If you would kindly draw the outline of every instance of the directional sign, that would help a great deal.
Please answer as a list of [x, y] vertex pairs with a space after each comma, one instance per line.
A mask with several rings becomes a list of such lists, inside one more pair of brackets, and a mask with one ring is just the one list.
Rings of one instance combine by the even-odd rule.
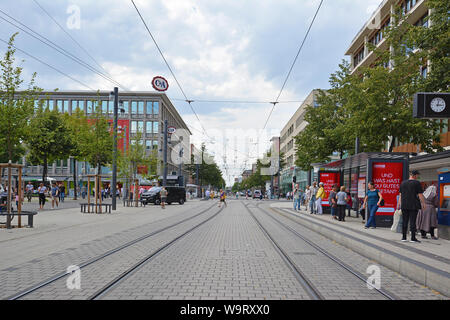
[[169, 86], [168, 81], [164, 78], [160, 76], [157, 76], [153, 78], [152, 83], [153, 88], [158, 91], [167, 91], [167, 90]]

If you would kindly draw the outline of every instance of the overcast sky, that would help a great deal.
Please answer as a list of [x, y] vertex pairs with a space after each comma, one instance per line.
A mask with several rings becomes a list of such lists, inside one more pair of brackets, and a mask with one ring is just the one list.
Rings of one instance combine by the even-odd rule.
[[[130, 1], [126, 0], [57, 0], [36, 0], [73, 37], [78, 41], [112, 78], [131, 90], [152, 91], [151, 80], [156, 75], [164, 76], [169, 82], [170, 87], [167, 94], [193, 133], [191, 140], [198, 145], [203, 141], [221, 166], [228, 184], [268, 148], [270, 138], [277, 135], [299, 106], [299, 102], [277, 104], [265, 131], [261, 132], [272, 107], [269, 102], [275, 100], [321, 0], [168, 0], [164, 1], [140, 0], [135, 1], [188, 98], [196, 100], [267, 101], [259, 104], [241, 103], [204, 103], [196, 102], [192, 104], [200, 119], [200, 124], [186, 102], [175, 100], [184, 98]], [[279, 101], [301, 101], [315, 88], [328, 88], [329, 75], [337, 69], [351, 41], [379, 4], [381, 0], [325, 0]], [[101, 68], [62, 31], [39, 7], [34, 0], [1, 0], [0, 9], [96, 68]], [[114, 84], [89, 71], [21, 31], [15, 45], [94, 89], [112, 90]], [[81, 84], [62, 75], [18, 51], [17, 57], [26, 61], [20, 65], [24, 68], [25, 79], [29, 79], [32, 72], [37, 71], [37, 84], [46, 90], [61, 89], [90, 90]], [[19, 29], [0, 19], [0, 40], [6, 40]], [[0, 41], [0, 52], [4, 53], [6, 45]], [[203, 125], [209, 138], [202, 133]], [[226, 155], [227, 171], [223, 165]], [[0, 12], [0, 17], [10, 19]]]

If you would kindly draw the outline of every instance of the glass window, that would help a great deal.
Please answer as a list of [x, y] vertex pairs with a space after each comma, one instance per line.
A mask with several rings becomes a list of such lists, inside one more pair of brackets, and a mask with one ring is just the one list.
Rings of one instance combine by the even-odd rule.
[[57, 100], [57, 110], [62, 113], [63, 111], [63, 101], [61, 100]]
[[138, 114], [143, 115], [144, 113], [144, 103], [143, 101], [139, 101], [138, 104]]
[[150, 115], [154, 113], [153, 112], [152, 108], [153, 102], [151, 101], [146, 101], [146, 114]]
[[130, 140], [130, 144], [133, 145], [137, 144], [136, 143], [136, 140]]
[[78, 106], [78, 101], [76, 100], [72, 100], [71, 103], [71, 109], [73, 113], [77, 108]]
[[136, 114], [138, 113], [137, 110], [137, 101], [132, 101], [131, 106], [131, 110], [132, 114]]
[[153, 141], [153, 150], [158, 149], [158, 141], [154, 140], [156, 141]]
[[66, 168], [67, 168], [68, 162], [68, 160], [66, 159], [62, 161], [63, 163], [63, 165], [62, 166]]
[[144, 121], [137, 121], [137, 130], [142, 133], [143, 133], [144, 129]]
[[123, 101], [123, 106], [121, 107], [125, 110], [125, 114], [128, 114], [129, 112], [129, 101]]
[[146, 150], [151, 150], [152, 146], [152, 140], [146, 140], [145, 142], [146, 146]]
[[54, 101], [52, 100], [48, 100], [48, 104], [47, 105], [50, 110], [53, 110], [54, 108]]
[[114, 111], [114, 101], [108, 101], [109, 103], [108, 113], [111, 115], [113, 115]]
[[108, 101], [102, 101], [102, 113], [107, 114], [108, 110]]
[[159, 115], [159, 102], [155, 101], [154, 103], [153, 101], [153, 114], [155, 115]]
[[63, 104], [63, 108], [62, 112], [65, 113], [65, 112], [69, 112], [69, 102], [68, 100], [64, 100]]
[[136, 133], [137, 129], [137, 121], [131, 121], [131, 133]]
[[86, 102], [87, 106], [87, 113], [89, 114], [93, 113], [93, 103], [92, 101], [88, 101]]
[[153, 123], [152, 121], [146, 121], [146, 132], [147, 134], [152, 133]]
[[159, 131], [158, 125], [159, 123], [155, 121], [154, 123], [153, 121], [153, 133], [158, 133]]

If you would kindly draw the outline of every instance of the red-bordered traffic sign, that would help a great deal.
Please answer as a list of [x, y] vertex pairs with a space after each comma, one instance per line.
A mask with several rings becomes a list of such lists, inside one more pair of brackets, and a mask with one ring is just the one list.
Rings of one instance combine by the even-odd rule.
[[152, 81], [152, 85], [155, 90], [163, 92], [163, 91], [167, 91], [167, 90], [169, 86], [168, 82], [164, 77], [160, 76], [155, 76]]

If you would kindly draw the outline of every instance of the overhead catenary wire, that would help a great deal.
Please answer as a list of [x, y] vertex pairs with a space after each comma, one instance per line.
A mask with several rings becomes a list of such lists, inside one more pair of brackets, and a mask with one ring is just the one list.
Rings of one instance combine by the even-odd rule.
[[198, 115], [194, 109], [192, 105], [193, 100], [188, 99], [188, 98], [173, 71], [166, 59], [156, 40], [151, 32], [139, 10], [133, 0], [131, 0], [132, 3], [140, 18], [146, 29], [153, 41], [158, 50], [166, 65], [173, 77], [184, 97], [186, 102], [188, 103], [191, 109], [199, 122], [201, 127], [202, 127], [204, 134], [209, 137], [203, 125], [202, 124]]
[[[39, 59], [14, 45], [11, 44], [11, 48], [12, 47], [28, 56], [37, 61], [45, 65], [63, 75], [80, 84], [88, 88], [93, 91], [97, 91], [86, 84], [76, 79], [53, 66]], [[0, 38], [0, 41], [6, 43], [4, 44], [10, 45], [9, 42]]]
[[[37, 32], [32, 29], [13, 17], [0, 9], [0, 13], [1, 13], [19, 24], [24, 27], [23, 28], [11, 21], [0, 16], [0, 20], [1, 19], [10, 24], [34, 38], [48, 46], [63, 55], [70, 59], [79, 64], [90, 71], [100, 76], [106, 80], [126, 90], [129, 90], [123, 86], [119, 83], [96, 69], [76, 56], [66, 50], [44, 36]], [[30, 32], [24, 29], [25, 28], [32, 32]]]
[[91, 60], [105, 72], [105, 74], [112, 78], [110, 74], [103, 68], [100, 63], [98, 63], [96, 59], [80, 44], [70, 33], [65, 30], [63, 26], [61, 26], [55, 18], [36, 0], [33, 0], [36, 4], [63, 32], [88, 56]]
[[284, 81], [280, 91], [275, 101], [276, 102], [270, 102], [274, 105], [273, 106], [263, 128], [263, 130], [265, 129], [270, 118], [275, 108], [276, 104], [280, 103], [278, 101], [284, 89], [292, 71], [300, 54], [313, 25], [319, 12], [323, 2], [323, 0], [321, 0], [313, 18], [311, 22], [303, 40], [288, 73]]

